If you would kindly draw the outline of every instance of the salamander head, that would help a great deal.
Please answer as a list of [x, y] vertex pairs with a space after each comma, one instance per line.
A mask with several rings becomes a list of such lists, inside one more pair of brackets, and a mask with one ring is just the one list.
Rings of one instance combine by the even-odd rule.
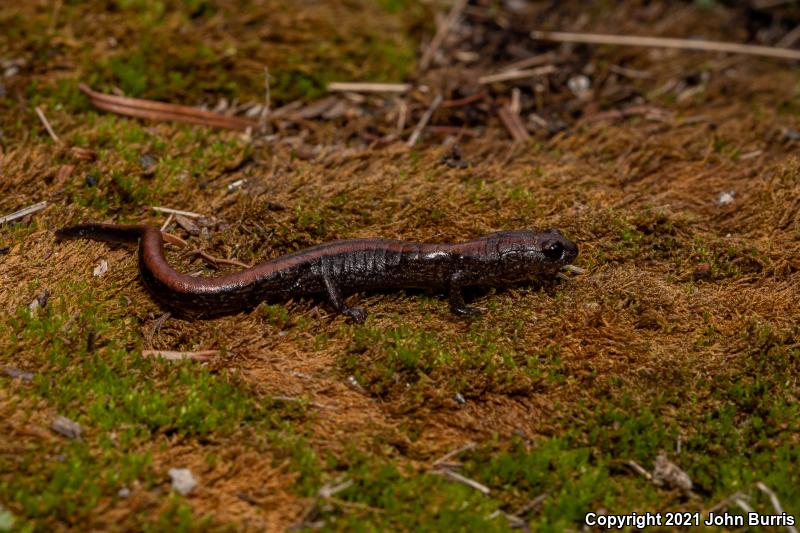
[[578, 254], [578, 248], [575, 243], [567, 239], [556, 228], [538, 232], [525, 230], [503, 233], [498, 242], [497, 250], [500, 261], [500, 267], [507, 278], [521, 281], [537, 274], [555, 272], [574, 261]]

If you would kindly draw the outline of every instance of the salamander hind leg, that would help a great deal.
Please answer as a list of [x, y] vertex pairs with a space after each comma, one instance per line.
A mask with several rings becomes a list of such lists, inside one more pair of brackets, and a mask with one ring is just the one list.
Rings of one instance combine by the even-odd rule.
[[349, 307], [346, 303], [342, 295], [340, 290], [333, 281], [330, 274], [323, 264], [323, 279], [329, 303], [335, 310], [347, 316], [357, 323], [363, 323], [368, 313], [362, 308], [358, 307]]
[[456, 273], [451, 276], [449, 288], [449, 300], [451, 312], [456, 315], [464, 317], [476, 317], [481, 315], [481, 311], [475, 307], [466, 305], [464, 300], [463, 291], [463, 287], [459, 273]]

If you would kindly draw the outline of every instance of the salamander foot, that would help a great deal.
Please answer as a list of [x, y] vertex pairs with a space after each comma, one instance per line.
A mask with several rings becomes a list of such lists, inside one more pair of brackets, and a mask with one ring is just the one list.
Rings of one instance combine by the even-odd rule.
[[349, 307], [342, 310], [345, 315], [349, 317], [356, 323], [362, 323], [366, 320], [367, 312], [363, 308], [353, 307]]
[[463, 317], [476, 317], [482, 314], [481, 310], [475, 307], [464, 305], [458, 306], [451, 306], [451, 312], [456, 315]]

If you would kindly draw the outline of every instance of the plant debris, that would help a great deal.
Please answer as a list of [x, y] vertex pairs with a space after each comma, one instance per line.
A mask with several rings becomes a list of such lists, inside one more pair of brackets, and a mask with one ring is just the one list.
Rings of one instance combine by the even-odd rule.
[[77, 423], [63, 416], [59, 415], [52, 420], [51, 428], [54, 432], [71, 439], [80, 439], [82, 434], [82, 427]]
[[[763, 514], [797, 510], [798, 319], [800, 207], [796, 73], [788, 62], [718, 52], [547, 41], [530, 37], [533, 31], [686, 39], [774, 47], [797, 47], [799, 18], [792, 3], [767, 8], [751, 2], [543, 2], [476, 0], [445, 2], [340, 0], [301, 3], [200, 1], [18, 3], [0, 13], [4, 97], [0, 97], [0, 280], [0, 368], [15, 368], [0, 388], [0, 498], [21, 530], [198, 529], [281, 531], [293, 526], [364, 530], [581, 529], [587, 512], [697, 512], [718, 506]], [[450, 316], [446, 295], [413, 290], [350, 295], [347, 302], [370, 311], [365, 324], [349, 324], [314, 296], [258, 305], [248, 312], [206, 320], [167, 313], [139, 279], [136, 247], [88, 241], [54, 242], [56, 228], [88, 221], [161, 226], [168, 263], [187, 276], [221, 276], [306, 247], [345, 238], [371, 237], [450, 243], [501, 229], [557, 227], [581, 247], [576, 267], [496, 291], [471, 290], [467, 298], [485, 312], [469, 322]], [[185, 498], [164, 481], [177, 464], [203, 482]], [[81, 421], [80, 442], [49, 429], [59, 412]], [[104, 111], [92, 102], [145, 111], [159, 120]], [[212, 122], [179, 123], [176, 104]], [[101, 277], [91, 274], [104, 260], [109, 267]], [[37, 106], [60, 142], [50, 136]]]
[[197, 482], [194, 478], [190, 470], [185, 468], [170, 468], [168, 472], [171, 479], [172, 489], [184, 496], [189, 495], [197, 486]]

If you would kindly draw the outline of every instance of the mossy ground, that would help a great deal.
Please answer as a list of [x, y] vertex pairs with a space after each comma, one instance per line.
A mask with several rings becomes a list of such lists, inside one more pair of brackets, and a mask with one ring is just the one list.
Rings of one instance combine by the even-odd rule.
[[[580, 529], [585, 512], [702, 511], [740, 490], [760, 512], [770, 512], [769, 500], [752, 486], [759, 479], [775, 490], [787, 511], [800, 515], [800, 345], [800, 165], [779, 129], [798, 127], [796, 82], [785, 64], [748, 59], [714, 77], [706, 91], [687, 101], [662, 100], [677, 116], [667, 123], [636, 119], [580, 125], [555, 137], [512, 146], [499, 129], [461, 146], [470, 167], [456, 170], [441, 163], [446, 147], [368, 149], [306, 160], [277, 144], [252, 143], [238, 134], [180, 125], [146, 123], [94, 111], [76, 89], [79, 79], [105, 90], [118, 86], [130, 95], [199, 104], [223, 96], [245, 100], [262, 98], [264, 66], [270, 66], [275, 103], [315, 98], [330, 79], [402, 80], [415, 66], [417, 28], [428, 27], [426, 7], [410, 2], [329, 1], [309, 6], [294, 3], [172, 2], [44, 2], [0, 10], [2, 59], [23, 57], [27, 65], [5, 82], [6, 96], [0, 99], [0, 214], [46, 199], [49, 208], [28, 219], [0, 226], [0, 308], [0, 365], [32, 372], [32, 380], [0, 376], [0, 514], [21, 530], [282, 530], [305, 518], [320, 487], [346, 479], [353, 485], [318, 505], [312, 517], [331, 530], [507, 530], [509, 523], [497, 510], [514, 513], [540, 494], [546, 497], [523, 517], [536, 530]], [[314, 300], [260, 306], [252, 312], [205, 322], [167, 318], [138, 282], [132, 250], [88, 242], [54, 243], [53, 229], [80, 220], [163, 223], [153, 204], [199, 212], [217, 221], [209, 235], [190, 239], [197, 248], [250, 263], [336, 238], [372, 236], [429, 241], [453, 241], [500, 228], [557, 227], [580, 244], [584, 277], [472, 295], [486, 313], [474, 320], [454, 319], [440, 295], [412, 291], [358, 296], [371, 315], [364, 325], [351, 324]], [[691, 498], [654, 485], [625, 466], [631, 460], [649, 468], [662, 450], [696, 482]], [[435, 459], [471, 441], [477, 446], [459, 455], [462, 474], [491, 488], [489, 496], [429, 472]], [[699, 54], [652, 56], [642, 51], [640, 60], [659, 75], [708, 66]], [[210, 362], [169, 363], [141, 357], [145, 349], [220, 350]], [[171, 493], [167, 469], [190, 467], [200, 485], [188, 498]], [[71, 441], [48, 429], [57, 413], [79, 422], [85, 433]], [[198, 258], [170, 249], [169, 260], [184, 272], [215, 272]], [[43, 107], [64, 145], [53, 144], [36, 118], [33, 106]], [[95, 161], [76, 160], [65, 146], [82, 146], [98, 153]], [[721, 191], [735, 191], [732, 205], [714, 203]], [[31, 310], [28, 305], [47, 289], [48, 305]], [[696, 23], [724, 33], [693, 7]], [[156, 159], [155, 172], [141, 169], [144, 153]], [[109, 262], [105, 276], [91, 275], [101, 260]], [[702, 263], [710, 266], [709, 278], [692, 276]], [[227, 185], [245, 179], [244, 187], [230, 191]]]

